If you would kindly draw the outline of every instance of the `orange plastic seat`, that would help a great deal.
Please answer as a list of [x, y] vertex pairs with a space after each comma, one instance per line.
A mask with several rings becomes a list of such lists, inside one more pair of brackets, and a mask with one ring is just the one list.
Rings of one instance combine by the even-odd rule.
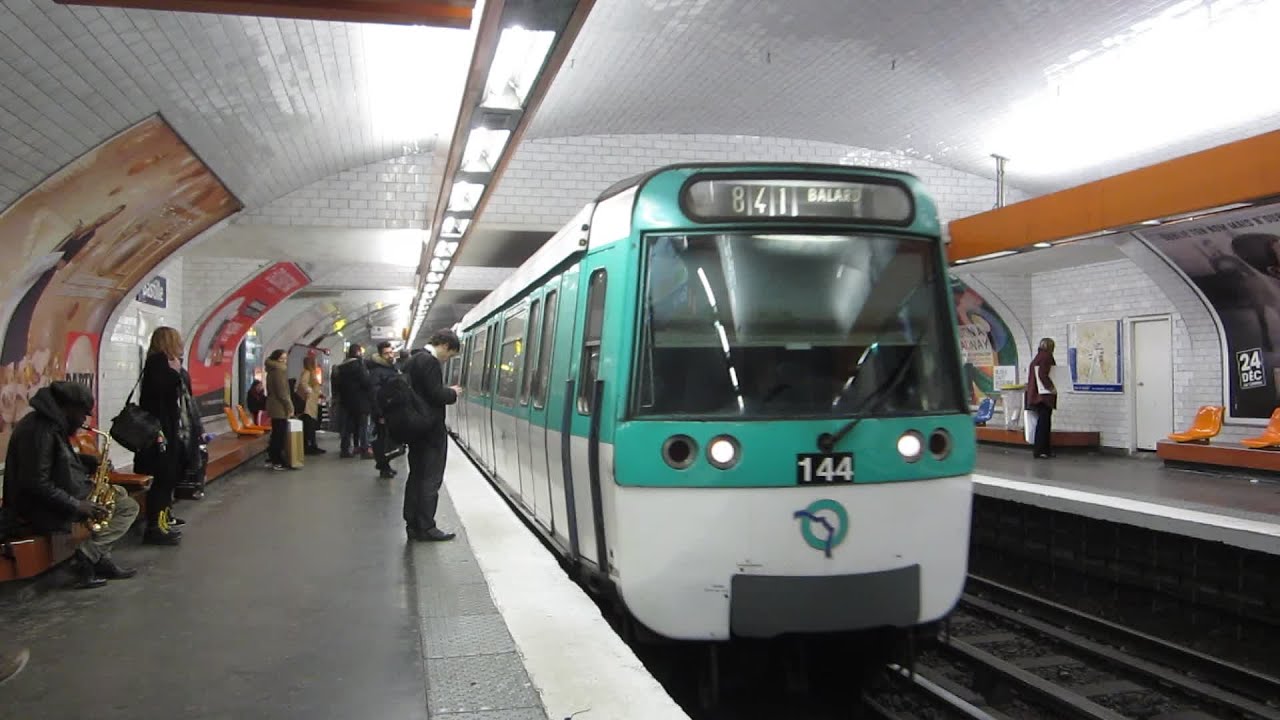
[[1191, 427], [1186, 431], [1169, 434], [1169, 439], [1179, 443], [1200, 443], [1207, 444], [1211, 438], [1215, 437], [1221, 432], [1225, 408], [1221, 406], [1201, 406], [1197, 413]]
[[224, 406], [224, 412], [227, 418], [231, 430], [239, 436], [246, 437], [259, 437], [266, 433], [262, 430], [243, 427], [233, 411], [229, 406]]
[[270, 426], [265, 426], [254, 422], [250, 414], [243, 405], [237, 405], [237, 409], [241, 422], [246, 429], [258, 429], [268, 433], [271, 429]]
[[1280, 446], [1280, 408], [1277, 408], [1270, 417], [1268, 425], [1260, 435], [1250, 438], [1241, 439], [1241, 444], [1252, 449], [1265, 449], [1274, 448]]

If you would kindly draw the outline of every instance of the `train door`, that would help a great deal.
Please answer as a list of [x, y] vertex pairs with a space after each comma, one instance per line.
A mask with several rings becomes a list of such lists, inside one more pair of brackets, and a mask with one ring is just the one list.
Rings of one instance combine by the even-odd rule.
[[472, 354], [469, 363], [471, 405], [468, 409], [468, 439], [474, 455], [484, 465], [486, 435], [484, 431], [486, 414], [485, 409], [486, 398], [485, 391], [485, 362], [487, 355], [487, 327], [480, 326], [473, 337]]
[[524, 339], [528, 316], [528, 307], [521, 307], [507, 314], [504, 318], [500, 329], [502, 341], [497, 354], [493, 415], [493, 427], [495, 443], [495, 471], [512, 489], [517, 491], [524, 502], [528, 505], [527, 490], [523, 487], [518, 438], [523, 424], [518, 416], [517, 409], [519, 370], [525, 352]]
[[557, 316], [560, 279], [556, 278], [548, 285], [545, 293], [534, 301], [529, 332], [530, 351], [527, 357], [525, 381], [522, 399], [528, 406], [527, 466], [532, 480], [535, 517], [554, 533], [558, 526], [554, 516], [554, 499], [548, 460], [548, 435], [547, 380], [555, 347], [554, 338]]
[[536, 517], [538, 504], [537, 483], [538, 474], [533, 467], [531, 441], [532, 433], [529, 398], [529, 387], [532, 373], [536, 367], [533, 358], [537, 352], [538, 326], [540, 321], [542, 302], [540, 291], [534, 291], [530, 296], [528, 308], [528, 320], [525, 331], [524, 350], [519, 362], [519, 383], [516, 408], [517, 420], [516, 442], [517, 450], [516, 455], [522, 479], [522, 493], [530, 510]]
[[571, 423], [572, 439], [570, 448], [573, 484], [573, 500], [581, 556], [603, 568], [605, 558], [600, 557], [597, 541], [601, 510], [597, 502], [599, 487], [592, 488], [598, 481], [598, 460], [589, 441], [593, 433], [598, 431], [597, 381], [612, 381], [600, 373], [605, 325], [606, 292], [609, 280], [604, 261], [611, 253], [605, 252], [591, 256], [583, 263], [584, 289], [579, 292], [584, 309], [576, 315], [579, 320], [571, 347], [574, 363], [570, 368], [574, 382], [574, 398], [565, 405], [571, 409]]
[[497, 369], [495, 360], [498, 352], [498, 340], [497, 336], [498, 320], [494, 319], [486, 328], [486, 347], [483, 383], [485, 400], [483, 408], [481, 433], [484, 437], [484, 464], [492, 472], [497, 472], [495, 443], [493, 429], [494, 387], [494, 381]]
[[[470, 446], [467, 431], [467, 414], [469, 402], [465, 392], [449, 410], [450, 426], [464, 445]], [[459, 355], [452, 361], [458, 365], [458, 374], [457, 384], [465, 389], [467, 385], [471, 340], [469, 336], [463, 340]]]
[[574, 517], [580, 510], [570, 506], [570, 491], [579, 479], [571, 475], [572, 436], [571, 427], [573, 412], [571, 405], [576, 394], [571, 387], [573, 360], [572, 352], [578, 303], [580, 273], [577, 265], [573, 266], [561, 277], [556, 295], [556, 313], [549, 307], [544, 311], [549, 323], [554, 318], [546, 350], [550, 366], [541, 378], [541, 398], [546, 420], [545, 441], [550, 489], [552, 524], [558, 537], [575, 549], [578, 538]]

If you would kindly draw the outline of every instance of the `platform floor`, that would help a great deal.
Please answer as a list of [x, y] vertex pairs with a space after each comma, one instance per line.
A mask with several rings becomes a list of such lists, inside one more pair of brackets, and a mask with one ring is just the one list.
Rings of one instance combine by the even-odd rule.
[[[406, 544], [401, 515], [404, 469], [395, 481], [377, 481], [370, 461], [340, 460], [333, 451], [295, 472], [270, 472], [253, 466], [213, 485], [203, 501], [180, 503], [177, 513], [189, 521], [182, 547], [154, 548], [127, 539], [116, 553], [121, 563], [139, 568], [139, 576], [90, 591], [65, 590], [7, 595], [0, 605], [5, 646], [15, 642], [32, 648], [28, 669], [0, 691], [0, 716], [16, 718], [147, 718], [151, 717], [244, 718], [449, 718], [459, 720], [546, 720], [546, 716], [463, 532], [451, 543]], [[463, 530], [447, 497], [441, 506], [441, 526]]]
[[1063, 453], [1049, 460], [1035, 460], [1028, 449], [996, 448], [979, 445], [977, 466], [980, 472], [1007, 478], [1101, 492], [1122, 497], [1264, 521], [1280, 522], [1280, 480], [1242, 473], [1168, 467], [1152, 454], [1124, 457], [1098, 453], [1082, 454]]
[[974, 477], [976, 494], [1036, 504], [1050, 508], [1238, 545], [1280, 555], [1280, 481], [1270, 477], [1208, 469], [1187, 469], [1167, 466], [1153, 454], [1128, 457], [1094, 453], [1082, 454], [1064, 453], [1047, 460], [1035, 460], [1028, 449], [979, 446]]

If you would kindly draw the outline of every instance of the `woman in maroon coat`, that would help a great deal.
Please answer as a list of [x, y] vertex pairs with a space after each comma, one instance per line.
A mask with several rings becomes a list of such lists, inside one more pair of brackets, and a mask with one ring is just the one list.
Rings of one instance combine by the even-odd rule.
[[1038, 351], [1030, 365], [1025, 393], [1025, 407], [1035, 411], [1037, 420], [1034, 437], [1034, 457], [1039, 458], [1047, 458], [1052, 455], [1051, 444], [1051, 418], [1057, 404], [1057, 393], [1051, 375], [1051, 369], [1056, 363], [1053, 354], [1055, 343], [1051, 338], [1042, 338], [1039, 344]]

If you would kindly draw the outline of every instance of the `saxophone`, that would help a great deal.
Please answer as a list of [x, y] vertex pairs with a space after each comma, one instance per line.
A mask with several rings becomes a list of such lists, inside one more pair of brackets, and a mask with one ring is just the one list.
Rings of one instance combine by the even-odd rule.
[[102, 517], [92, 517], [84, 522], [91, 532], [99, 532], [106, 528], [115, 512], [116, 492], [110, 481], [111, 464], [109, 457], [111, 438], [108, 434], [92, 428], [85, 428], [104, 439], [100, 452], [98, 465], [92, 479], [93, 485], [90, 493], [86, 500], [106, 508], [108, 512]]

